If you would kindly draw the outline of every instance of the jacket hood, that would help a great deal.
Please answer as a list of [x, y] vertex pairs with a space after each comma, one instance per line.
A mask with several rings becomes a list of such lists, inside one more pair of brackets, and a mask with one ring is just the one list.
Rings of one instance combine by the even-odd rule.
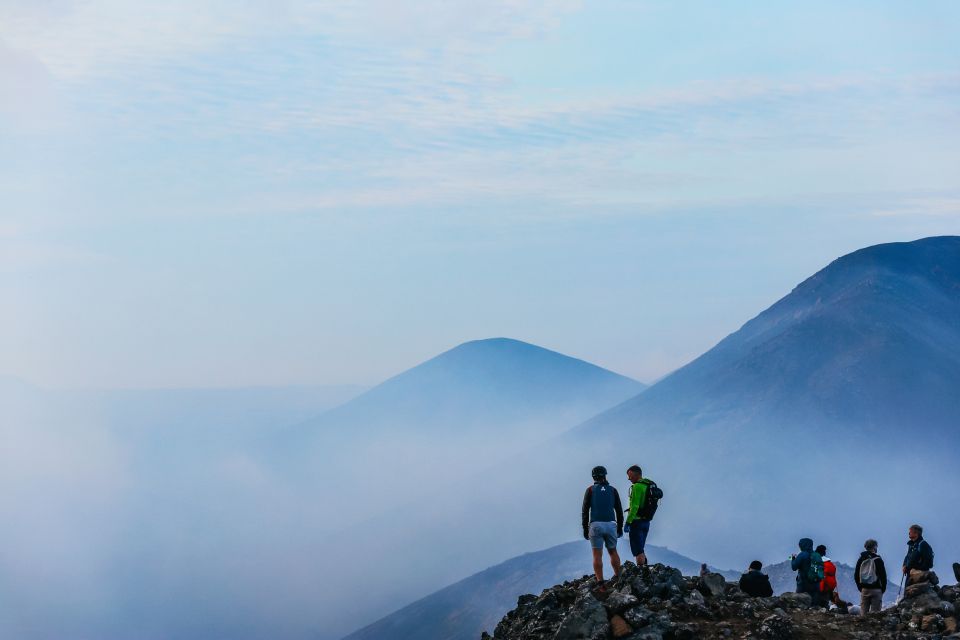
[[828, 557], [823, 555], [822, 560], [824, 563], [831, 562], [833, 561]]
[[813, 540], [809, 538], [801, 538], [798, 543], [801, 551], [811, 552], [813, 549]]
[[860, 557], [863, 559], [873, 556], [874, 554], [871, 552], [865, 550], [861, 552]]

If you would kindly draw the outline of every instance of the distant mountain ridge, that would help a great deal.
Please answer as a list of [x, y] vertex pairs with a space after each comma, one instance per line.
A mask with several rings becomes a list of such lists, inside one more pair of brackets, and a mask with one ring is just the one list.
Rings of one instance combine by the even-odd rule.
[[[343, 640], [476, 640], [483, 630], [493, 628], [506, 612], [515, 606], [519, 596], [528, 593], [536, 594], [557, 583], [580, 578], [591, 572], [589, 545], [584, 541], [577, 541], [526, 554], [507, 560], [427, 596], [347, 636]], [[647, 546], [649, 562], [669, 564], [688, 575], [698, 575], [700, 563], [663, 547]], [[737, 579], [739, 574], [732, 572], [723, 572], [728, 580]], [[626, 559], [630, 551], [624, 549], [621, 556]], [[607, 561], [606, 572], [611, 572]]]
[[[567, 430], [579, 422], [644, 390], [643, 384], [584, 361], [517, 340], [494, 338], [464, 343], [387, 380], [341, 406], [271, 436], [269, 450], [276, 465], [302, 485], [332, 484], [337, 477], [354, 476], [358, 466], [391, 477], [397, 491], [446, 472], [477, 470]], [[345, 510], [357, 501], [346, 498]]]
[[493, 338], [466, 342], [409, 369], [389, 379], [341, 406], [294, 428], [300, 435], [314, 432], [341, 421], [360, 422], [365, 430], [372, 432], [399, 424], [414, 423], [421, 430], [476, 426], [495, 427], [506, 421], [543, 420], [545, 411], [553, 420], [566, 415], [570, 425], [642, 391], [646, 385], [587, 362], [524, 342], [506, 338]]

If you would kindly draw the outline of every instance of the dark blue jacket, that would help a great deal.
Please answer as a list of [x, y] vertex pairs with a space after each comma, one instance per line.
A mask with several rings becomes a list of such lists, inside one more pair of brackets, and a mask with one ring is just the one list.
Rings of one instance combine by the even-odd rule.
[[586, 489], [582, 505], [582, 524], [585, 536], [590, 522], [617, 522], [618, 532], [623, 526], [623, 510], [619, 494], [615, 487], [606, 482], [596, 482]]
[[805, 537], [799, 540], [799, 547], [801, 552], [792, 559], [791, 564], [792, 570], [797, 571], [796, 581], [797, 583], [797, 592], [802, 593], [807, 593], [819, 590], [819, 585], [815, 582], [809, 581], [809, 571], [813, 550], [813, 540]]
[[933, 567], [934, 557], [934, 553], [931, 546], [921, 536], [915, 541], [908, 541], [908, 551], [904, 559], [903, 564], [908, 570], [913, 569], [928, 571]]

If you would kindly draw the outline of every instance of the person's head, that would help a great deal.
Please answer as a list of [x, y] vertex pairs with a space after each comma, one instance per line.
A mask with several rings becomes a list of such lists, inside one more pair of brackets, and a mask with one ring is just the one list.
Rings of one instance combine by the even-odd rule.
[[633, 465], [628, 468], [626, 473], [628, 478], [631, 482], [638, 482], [642, 477], [642, 469], [637, 465]]
[[751, 570], [756, 571], [760, 571], [762, 568], [762, 562], [758, 560], [755, 560], [750, 563], [749, 568]]
[[592, 469], [591, 473], [592, 477], [595, 482], [601, 482], [606, 480], [607, 472], [606, 468], [603, 466], [597, 466]]
[[821, 544], [816, 547], [815, 551], [822, 556], [826, 554], [827, 550], [826, 546]]
[[918, 524], [914, 524], [909, 527], [908, 535], [910, 540], [913, 541], [917, 540], [921, 538], [923, 533], [923, 528]]
[[866, 551], [872, 553], [876, 553], [878, 548], [878, 542], [873, 539], [869, 539], [864, 542], [864, 547]]

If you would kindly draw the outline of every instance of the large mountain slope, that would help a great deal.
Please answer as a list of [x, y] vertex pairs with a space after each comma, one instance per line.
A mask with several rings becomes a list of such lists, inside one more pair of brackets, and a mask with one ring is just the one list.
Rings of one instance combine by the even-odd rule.
[[[520, 595], [539, 592], [557, 583], [580, 578], [591, 571], [589, 546], [583, 541], [564, 544], [512, 558], [429, 595], [348, 636], [345, 640], [475, 640], [483, 630], [492, 629], [508, 610], [514, 607]], [[700, 563], [663, 547], [649, 546], [647, 552], [651, 563], [664, 563], [677, 568], [687, 575], [698, 575]], [[726, 579], [736, 579], [740, 574], [725, 572]], [[606, 570], [609, 575], [610, 568], [607, 562]]]
[[775, 429], [782, 424], [801, 424], [820, 430], [838, 425], [857, 434], [923, 433], [932, 436], [957, 436], [960, 402], [960, 237], [937, 237], [911, 242], [886, 244], [863, 249], [837, 259], [702, 356], [655, 385], [645, 394], [581, 427], [592, 436], [612, 437], [622, 428], [667, 429], [734, 428]]

